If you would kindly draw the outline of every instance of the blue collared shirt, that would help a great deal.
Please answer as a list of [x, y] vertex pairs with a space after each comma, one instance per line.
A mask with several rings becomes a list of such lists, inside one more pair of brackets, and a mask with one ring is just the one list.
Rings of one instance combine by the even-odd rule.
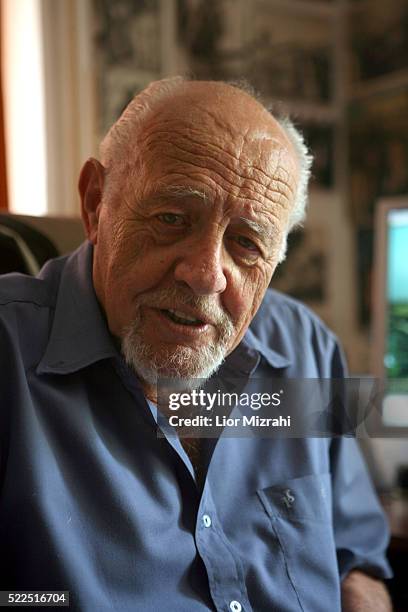
[[[74, 255], [49, 262], [37, 278], [11, 274], [0, 279], [0, 417], [1, 421], [0, 508], [0, 590], [70, 590], [71, 609], [89, 611], [197, 612], [206, 610], [231, 611], [340, 611], [340, 580], [355, 566], [377, 577], [390, 576], [384, 552], [388, 542], [388, 530], [353, 438], [270, 439], [221, 437], [211, 449], [203, 489], [197, 486], [192, 465], [177, 437], [158, 437], [155, 417], [133, 373], [128, 369], [117, 350], [95, 296], [91, 280], [92, 247], [85, 243]], [[270, 290], [244, 339], [224, 363], [235, 376], [338, 377], [343, 375], [342, 357], [335, 338], [303, 305]]]

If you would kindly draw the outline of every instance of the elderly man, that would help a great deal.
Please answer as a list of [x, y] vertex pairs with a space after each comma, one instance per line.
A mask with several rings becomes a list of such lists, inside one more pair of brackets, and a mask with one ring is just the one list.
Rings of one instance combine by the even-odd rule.
[[101, 144], [101, 161], [87, 160], [79, 184], [88, 242], [70, 257], [50, 261], [37, 278], [9, 275], [0, 283], [1, 383], [1, 489], [0, 530], [2, 590], [66, 590], [73, 610], [155, 611], [279, 611], [390, 610], [388, 598], [380, 579], [390, 575], [386, 560], [387, 529], [352, 438], [265, 439], [257, 437], [194, 441], [157, 435], [157, 381], [161, 376], [177, 381], [210, 377], [218, 370], [241, 377], [326, 378], [343, 376], [341, 355], [333, 335], [304, 306], [267, 289], [278, 262], [284, 257], [287, 232], [303, 218], [310, 161], [301, 137], [289, 122], [276, 120], [249, 94], [233, 86], [211, 82], [191, 82], [176, 78], [157, 82], [135, 97]]

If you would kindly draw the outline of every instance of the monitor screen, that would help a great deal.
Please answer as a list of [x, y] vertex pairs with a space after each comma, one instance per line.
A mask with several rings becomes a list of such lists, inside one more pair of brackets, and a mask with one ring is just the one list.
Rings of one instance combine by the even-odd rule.
[[373, 345], [375, 375], [384, 380], [384, 392], [382, 410], [382, 423], [385, 427], [396, 428], [408, 428], [408, 195], [407, 198], [402, 198], [380, 202], [377, 211], [375, 269], [374, 317], [375, 333], [375, 341]]

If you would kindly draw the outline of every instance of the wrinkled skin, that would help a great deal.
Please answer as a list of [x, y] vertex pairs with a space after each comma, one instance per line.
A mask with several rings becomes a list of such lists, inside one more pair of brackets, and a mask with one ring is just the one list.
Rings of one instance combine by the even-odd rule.
[[[294, 202], [298, 173], [297, 159], [291, 144], [277, 122], [254, 100], [243, 92], [221, 84], [195, 82], [189, 84], [155, 109], [146, 119], [120, 176], [116, 175], [115, 184], [110, 186], [108, 199], [103, 197], [105, 175], [99, 163], [91, 159], [84, 167], [80, 181], [84, 218], [89, 238], [94, 244], [94, 286], [112, 334], [120, 339], [135, 314], [135, 298], [153, 290], [176, 286], [197, 296], [206, 296], [216, 310], [225, 313], [234, 327], [227, 353], [231, 352], [238, 344], [258, 309], [277, 264], [282, 241], [287, 229], [289, 214]], [[217, 341], [217, 320], [207, 320], [201, 332], [188, 337], [170, 332], [152, 304], [142, 307], [143, 337], [157, 352], [177, 350], [178, 346], [190, 347], [192, 358], [204, 343]], [[199, 317], [200, 311], [186, 313]], [[178, 304], [166, 304], [176, 309]]]
[[[214, 307], [214, 312], [222, 311], [234, 325], [228, 353], [237, 346], [258, 308], [277, 264], [281, 242], [286, 230], [298, 176], [297, 160], [290, 143], [277, 123], [248, 95], [220, 84], [190, 83], [182, 92], [156, 108], [137, 137], [133, 153], [129, 156], [108, 192], [110, 197], [104, 197], [105, 171], [96, 160], [88, 160], [82, 171], [80, 182], [83, 216], [88, 236], [94, 246], [94, 286], [112, 334], [120, 340], [126, 327], [134, 318], [138, 298], [158, 289], [177, 287], [196, 296], [204, 296]], [[176, 351], [180, 345], [190, 348], [192, 357], [207, 343], [217, 341], [217, 324], [209, 322], [203, 331], [190, 338], [168, 331], [152, 305], [142, 308], [143, 335], [160, 357], [161, 352]], [[342, 605], [346, 611], [373, 610], [391, 611], [389, 598], [382, 583], [354, 570], [344, 580], [342, 586]], [[168, 192], [175, 186], [206, 193], [205, 201], [195, 193], [177, 197]], [[260, 224], [264, 235], [260, 236], [244, 220]], [[146, 395], [152, 398], [152, 390], [144, 384]], [[176, 309], [178, 304], [166, 304]]]

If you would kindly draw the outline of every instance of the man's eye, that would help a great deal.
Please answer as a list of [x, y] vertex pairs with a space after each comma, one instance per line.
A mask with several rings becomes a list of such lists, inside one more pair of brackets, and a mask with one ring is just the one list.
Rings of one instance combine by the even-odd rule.
[[168, 225], [175, 226], [182, 226], [184, 223], [184, 219], [183, 215], [176, 214], [174, 213], [162, 213], [157, 216], [159, 220]]
[[250, 251], [255, 252], [259, 251], [259, 250], [256, 244], [251, 240], [244, 236], [237, 236], [236, 239], [239, 245], [246, 249]]

